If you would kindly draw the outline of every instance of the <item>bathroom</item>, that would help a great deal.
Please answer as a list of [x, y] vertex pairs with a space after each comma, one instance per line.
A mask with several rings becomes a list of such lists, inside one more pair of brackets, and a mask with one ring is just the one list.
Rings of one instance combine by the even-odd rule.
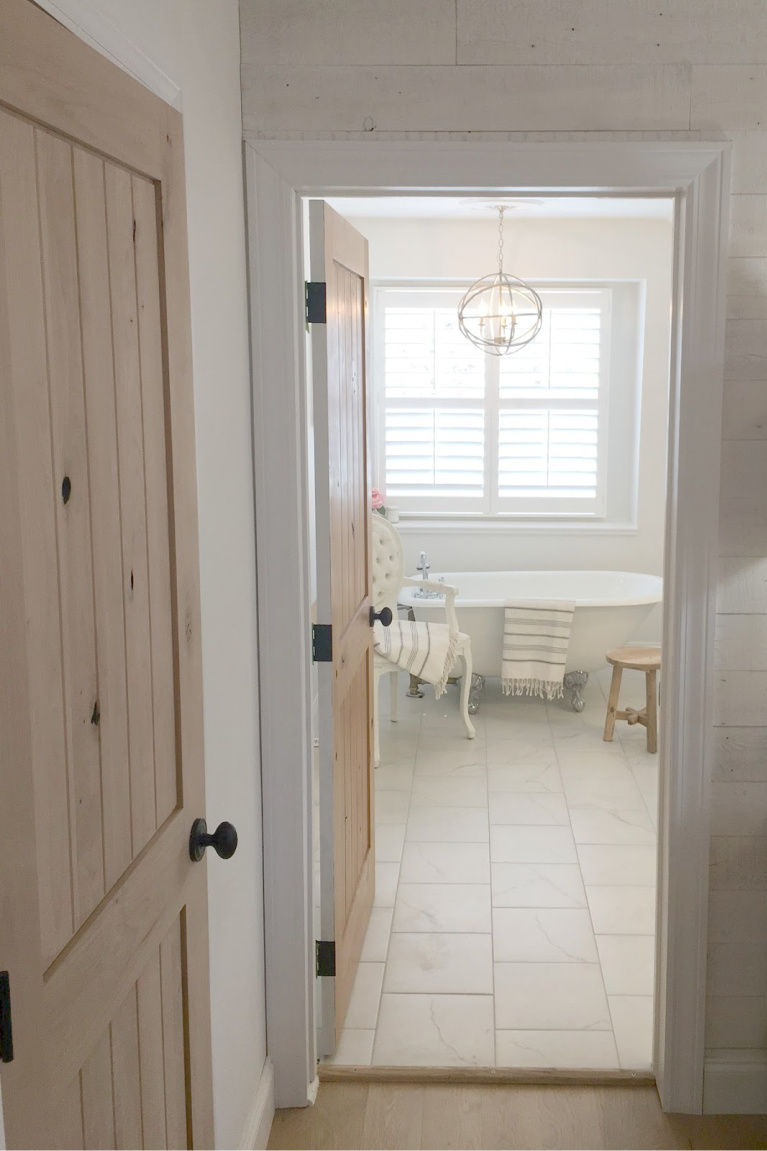
[[[328, 201], [369, 243], [368, 436], [371, 484], [401, 547], [403, 576], [454, 585], [458, 625], [471, 639], [473, 675], [466, 685], [456, 665], [444, 695], [402, 673], [381, 675], [377, 731], [380, 747], [375, 776], [376, 893], [351, 999], [336, 1051], [324, 1060], [346, 1066], [471, 1067], [648, 1073], [652, 1059], [658, 760], [639, 715], [648, 704], [648, 678], [642, 670], [624, 670], [613, 739], [604, 739], [612, 670], [604, 655], [613, 648], [661, 649], [674, 203], [667, 198], [441, 198], [392, 196]], [[503, 604], [515, 600], [575, 601], [561, 695], [505, 694], [502, 684]], [[537, 290], [543, 303], [543, 329], [529, 345], [499, 357], [478, 351], [457, 327], [458, 306], [469, 285], [497, 269], [501, 236], [504, 270]], [[404, 587], [393, 603], [399, 617], [444, 621], [444, 601], [420, 597], [418, 588]], [[473, 739], [460, 713], [465, 688]], [[539, 397], [541, 364], [547, 374], [545, 405]]]

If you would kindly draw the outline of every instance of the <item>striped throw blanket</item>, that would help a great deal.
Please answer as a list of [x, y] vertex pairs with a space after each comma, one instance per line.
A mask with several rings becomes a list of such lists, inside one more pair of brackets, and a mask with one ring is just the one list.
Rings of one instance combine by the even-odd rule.
[[458, 634], [450, 631], [449, 625], [394, 619], [389, 627], [385, 627], [379, 622], [374, 623], [373, 644], [375, 652], [399, 668], [433, 685], [437, 700], [445, 692], [448, 678], [457, 654]]
[[539, 696], [548, 700], [563, 696], [563, 681], [575, 603], [571, 601], [530, 600], [526, 601], [510, 601], [505, 604], [502, 668], [503, 690], [505, 694]]

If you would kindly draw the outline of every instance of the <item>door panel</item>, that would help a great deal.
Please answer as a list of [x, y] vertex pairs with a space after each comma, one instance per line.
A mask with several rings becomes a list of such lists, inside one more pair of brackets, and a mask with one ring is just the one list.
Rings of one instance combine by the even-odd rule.
[[[99, 545], [93, 550], [93, 584], [99, 697], [102, 807], [104, 828], [104, 887], [109, 891], [132, 859], [128, 716], [122, 582], [120, 491], [109, 275], [104, 163], [100, 158], [78, 148], [70, 149], [73, 176], [86, 426], [88, 479], [90, 499], [90, 532]], [[66, 508], [75, 511], [72, 497]]]
[[142, 1109], [141, 1049], [139, 1039], [137, 984], [128, 993], [111, 1022], [111, 1047], [115, 1143], [117, 1147], [143, 1146]]
[[56, 1109], [62, 1138], [56, 1146], [84, 1148], [176, 1148], [188, 1145], [185, 1075], [182, 943], [183, 925], [178, 919], [159, 944], [150, 950], [145, 967], [116, 1010], [114, 1016], [92, 1044], [78, 1075], [65, 1086]]
[[[183, 1147], [212, 1145], [206, 865], [189, 860], [188, 836], [194, 818], [204, 814], [195, 478], [181, 122], [159, 99], [128, 100], [135, 84], [25, 0], [9, 0], [0, 11], [0, 476], [4, 492], [0, 530], [0, 592], [3, 602], [0, 778], [6, 833], [0, 842], [0, 966], [11, 974], [15, 1059], [1, 1068], [8, 1147]], [[115, 123], [127, 105], [140, 112], [147, 148], [136, 166], [136, 139], [124, 156], [114, 149], [123, 138]], [[99, 90], [99, 109], [88, 109], [85, 146], [77, 140], [78, 115]], [[21, 87], [5, 52], [34, 72]], [[8, 97], [29, 94], [30, 113]]]
[[312, 327], [312, 358], [315, 407], [316, 513], [317, 517], [318, 620], [333, 623], [333, 665], [320, 665], [320, 792], [322, 923], [323, 938], [335, 940], [336, 975], [323, 986], [322, 1054], [331, 1054], [343, 1025], [374, 894], [374, 829], [372, 771], [372, 669], [370, 607], [368, 467], [366, 437], [366, 359], [367, 241], [321, 200], [310, 204], [312, 276], [326, 283], [327, 324]]
[[134, 855], [141, 851], [156, 829], [154, 738], [151, 663], [150, 595], [147, 538], [147, 493], [145, 487], [141, 381], [138, 339], [131, 177], [127, 172], [107, 164], [106, 177], [106, 203], [110, 258], [109, 262], [115, 368], [115, 383], [120, 471], [121, 519], [124, 577], [124, 606], [131, 765], [131, 809]]
[[[59, 602], [61, 607], [61, 650], [67, 754], [71, 773], [69, 854], [71, 858], [74, 930], [81, 925], [105, 894], [99, 735], [96, 725], [83, 721], [83, 714], [96, 706], [98, 691], [92, 569], [93, 565], [84, 384], [80, 330], [78, 274], [71, 145], [38, 128], [23, 143], [24, 162], [37, 164], [40, 249], [43, 277], [43, 326], [34, 336], [46, 340], [52, 442], [34, 445], [53, 458], [54, 486], [62, 491], [55, 503]], [[33, 615], [43, 608], [35, 594], [34, 572], [25, 565], [28, 612]], [[19, 441], [21, 468], [36, 467], [36, 459], [23, 441]], [[4, 137], [18, 135], [15, 121], [5, 113]], [[40, 787], [45, 787], [48, 765], [34, 764], [35, 774], [41, 773]], [[3, 211], [9, 229], [13, 227], [14, 212], [9, 204]], [[7, 163], [17, 150], [11, 141], [3, 151]], [[67, 480], [72, 494], [65, 504], [64, 485]], [[36, 509], [30, 508], [33, 530]], [[21, 255], [26, 260], [33, 258], [32, 251]]]
[[172, 535], [170, 531], [171, 516], [168, 495], [167, 438], [169, 431], [165, 417], [166, 400], [163, 355], [159, 276], [156, 190], [150, 182], [133, 176], [132, 201], [135, 224], [135, 254], [136, 300], [142, 392], [144, 471], [147, 510], [147, 553], [150, 595], [151, 666], [154, 730], [155, 827], [159, 827], [179, 803], [179, 760], [176, 741], [175, 648], [171, 570]]
[[[50, 601], [61, 606], [61, 652], [66, 759], [42, 757], [34, 767], [38, 795], [45, 796], [52, 766], [58, 796], [66, 795], [66, 760], [72, 764], [72, 819], [68, 842], [55, 833], [66, 804], [52, 811], [47, 801], [41, 814], [59, 841], [45, 863], [45, 889], [51, 890], [71, 868], [70, 892], [62, 890], [64, 904], [74, 905], [67, 925], [51, 897], [42, 910], [41, 929], [50, 963], [138, 855], [177, 803], [177, 769], [163, 378], [159, 332], [160, 309], [154, 191], [135, 224], [142, 229], [143, 324], [139, 325], [132, 186], [148, 182], [1, 112], [4, 136], [20, 137], [22, 166], [31, 172], [37, 159], [43, 295], [39, 319], [46, 332], [51, 433], [48, 441], [39, 428], [24, 428], [32, 437], [21, 456], [22, 481], [31, 481], [40, 453], [53, 459], [53, 473], [69, 481], [69, 497], [55, 500], [54, 538], [47, 547], [59, 579], [36, 595], [33, 564], [36, 557], [38, 505], [30, 502], [25, 531], [28, 612], [32, 618], [46, 617]], [[21, 259], [34, 260], [37, 246], [31, 229]], [[152, 427], [149, 468], [143, 427]], [[40, 495], [43, 506], [51, 505], [52, 486]], [[144, 327], [146, 348], [140, 349], [140, 328]]]
[[[16, 331], [19, 346], [26, 349], [22, 364], [16, 368], [26, 401], [17, 410], [16, 433], [27, 449], [19, 456], [18, 481], [21, 558], [28, 577], [24, 589], [29, 677], [36, 687], [29, 697], [30, 758], [33, 768], [37, 866], [43, 956], [46, 966], [71, 937], [74, 927], [74, 889], [70, 855], [71, 828], [69, 810], [72, 762], [65, 718], [67, 708], [61, 653], [62, 612], [58, 594], [57, 507], [50, 494], [54, 491], [51, 414], [48, 391], [46, 342], [38, 337], [44, 329], [45, 306], [41, 264], [41, 243], [37, 204], [34, 128], [20, 120], [0, 113], [0, 155], [12, 154], [13, 160], [3, 165], [2, 202], [0, 206], [0, 239], [4, 265], [16, 269], [16, 291], [3, 294], [0, 356], [5, 348], [4, 367], [10, 372], [10, 331]], [[51, 765], [46, 778], [35, 768], [41, 762]], [[5, 375], [4, 396], [10, 375]], [[14, 430], [8, 421], [5, 432]]]

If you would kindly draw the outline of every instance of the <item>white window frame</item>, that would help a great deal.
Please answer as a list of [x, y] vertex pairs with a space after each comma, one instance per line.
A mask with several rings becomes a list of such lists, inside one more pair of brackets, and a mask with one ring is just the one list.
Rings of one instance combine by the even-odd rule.
[[[475, 409], [481, 406], [485, 414], [485, 457], [483, 495], [477, 496], [390, 497], [404, 519], [452, 519], [491, 522], [506, 521], [604, 521], [607, 517], [608, 500], [607, 491], [610, 434], [609, 413], [612, 382], [611, 362], [612, 294], [618, 282], [582, 280], [570, 282], [530, 281], [543, 296], [544, 305], [557, 293], [583, 292], [598, 293], [602, 298], [602, 317], [600, 352], [600, 386], [598, 399], [564, 399], [546, 404], [544, 396], [509, 400], [500, 398], [500, 375], [501, 357], [486, 355], [486, 389], [484, 399], [462, 398], [444, 400], [444, 407]], [[598, 411], [599, 442], [596, 499], [558, 497], [502, 497], [498, 495], [498, 441], [501, 409], [555, 409], [560, 403], [563, 410], [585, 409]], [[435, 306], [438, 293], [450, 293], [451, 304], [469, 285], [469, 281], [445, 280], [399, 280], [387, 278], [371, 282], [371, 412], [373, 423], [371, 438], [373, 475], [381, 490], [385, 491], [386, 450], [385, 445], [386, 410], [384, 344], [384, 295], [392, 290], [422, 294], [425, 306]], [[397, 405], [416, 408], [428, 405], [430, 400], [396, 398]]]

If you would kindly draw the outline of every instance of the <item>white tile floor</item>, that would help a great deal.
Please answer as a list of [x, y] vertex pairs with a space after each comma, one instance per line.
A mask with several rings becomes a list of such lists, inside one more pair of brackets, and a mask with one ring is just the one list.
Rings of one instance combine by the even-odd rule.
[[[389, 724], [386, 684], [382, 685], [382, 762], [376, 773], [377, 895], [342, 1039], [334, 1062], [348, 1064], [646, 1069], [650, 1065], [653, 993], [657, 757], [646, 753], [644, 728], [618, 723], [613, 744], [602, 742], [608, 674], [591, 677], [580, 716], [566, 702], [503, 698], [498, 680], [488, 680], [474, 742], [464, 739], [454, 687], [437, 703], [430, 688], [422, 700], [405, 699], [406, 677], [399, 677], [400, 723]], [[642, 706], [643, 677], [625, 673], [622, 703]]]

